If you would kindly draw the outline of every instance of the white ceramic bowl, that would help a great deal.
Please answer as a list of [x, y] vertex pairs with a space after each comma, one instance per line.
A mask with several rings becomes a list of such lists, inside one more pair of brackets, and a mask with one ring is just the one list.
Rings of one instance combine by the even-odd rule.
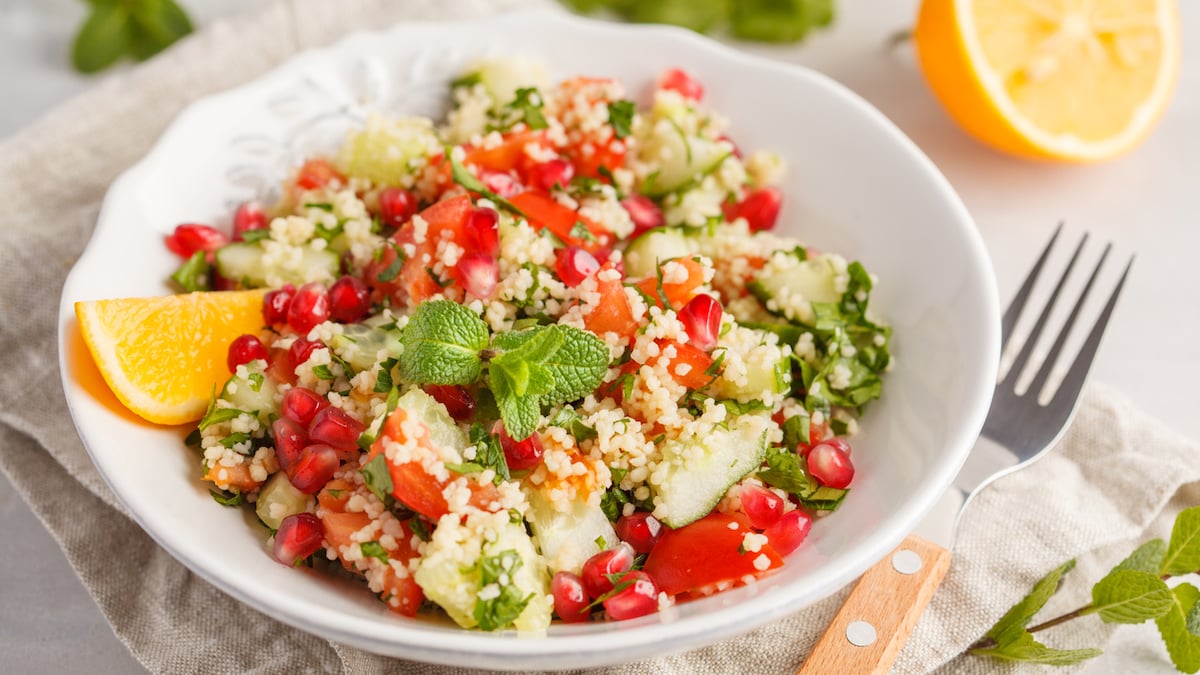
[[[182, 563], [235, 598], [302, 630], [382, 654], [464, 666], [513, 669], [582, 667], [625, 661], [699, 646], [751, 629], [830, 595], [882, 557], [910, 531], [949, 485], [977, 435], [988, 405], [999, 351], [998, 308], [990, 264], [974, 225], [946, 180], [923, 154], [879, 112], [840, 85], [816, 73], [742, 54], [682, 30], [591, 22], [556, 13], [519, 13], [464, 24], [403, 24], [382, 32], [353, 35], [331, 47], [302, 54], [251, 84], [198, 101], [179, 116], [148, 156], [118, 179], [105, 201], [94, 237], [65, 284], [60, 311], [60, 348], [64, 387], [77, 428], [99, 470], [142, 528]], [[782, 228], [809, 243], [860, 260], [880, 279], [873, 306], [895, 326], [895, 369], [886, 377], [883, 401], [870, 406], [855, 444], [856, 481], [842, 509], [815, 524], [807, 543], [791, 556], [782, 571], [758, 583], [632, 621], [554, 627], [541, 639], [463, 631], [448, 624], [391, 615], [363, 588], [280, 566], [265, 553], [265, 533], [245, 512], [216, 506], [199, 478], [198, 457], [181, 443], [187, 429], [156, 427], [136, 420], [104, 389], [80, 344], [72, 309], [75, 300], [170, 293], [167, 278], [177, 263], [161, 242], [179, 221], [226, 222], [234, 203], [269, 190], [306, 153], [332, 149], [369, 108], [429, 115], [440, 112], [447, 81], [475, 56], [518, 53], [542, 59], [557, 77], [585, 74], [619, 77], [636, 97], [666, 67], [683, 66], [706, 84], [706, 102], [732, 120], [731, 134], [742, 148], [778, 150], [788, 161]]]

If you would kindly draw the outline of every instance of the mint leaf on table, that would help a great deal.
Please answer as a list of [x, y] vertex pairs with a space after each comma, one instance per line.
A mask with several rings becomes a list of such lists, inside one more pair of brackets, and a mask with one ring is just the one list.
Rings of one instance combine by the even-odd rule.
[[142, 61], [158, 53], [192, 31], [194, 27], [185, 11], [172, 0], [143, 0], [134, 6], [130, 52], [135, 59]]
[[731, 3], [730, 20], [731, 31], [736, 38], [765, 42], [796, 42], [802, 40], [813, 28], [827, 26], [832, 22], [834, 15], [834, 0], [738, 0]]
[[1111, 572], [1092, 588], [1093, 604], [1088, 613], [1097, 613], [1106, 623], [1127, 623], [1134, 624], [1157, 618], [1165, 614], [1173, 604], [1173, 596], [1167, 584], [1157, 575], [1149, 572], [1125, 569], [1117, 569]]
[[1195, 608], [1200, 597], [1200, 590], [1188, 583], [1183, 583], [1172, 589], [1173, 603], [1167, 613], [1157, 618], [1156, 623], [1169, 655], [1176, 668], [1184, 673], [1195, 673], [1200, 670], [1200, 637], [1188, 630], [1188, 620]]
[[1031, 634], [1023, 630], [1011, 640], [991, 648], [971, 650], [973, 653], [1011, 661], [1060, 666], [1075, 664], [1101, 655], [1101, 650], [1092, 648], [1067, 650], [1054, 649], [1037, 642]]
[[480, 353], [488, 344], [488, 329], [486, 323], [469, 308], [449, 300], [434, 300], [419, 305], [412, 315], [401, 336], [402, 351], [398, 363], [401, 379], [422, 384], [452, 385], [470, 384], [480, 377], [482, 369]]
[[132, 16], [125, 3], [114, 0], [99, 0], [93, 4], [91, 13], [76, 36], [72, 51], [72, 62], [76, 69], [84, 73], [95, 73], [113, 64], [128, 52], [131, 43], [133, 30]]
[[1159, 574], [1172, 575], [1181, 575], [1197, 571], [1200, 567], [1200, 505], [1181, 511], [1175, 521], [1168, 547], [1159, 569]]
[[1154, 539], [1144, 543], [1136, 549], [1125, 559], [1114, 567], [1113, 571], [1120, 570], [1132, 570], [1157, 574], [1167, 549], [1167, 545], [1162, 539]]
[[1039, 612], [1058, 589], [1065, 574], [1074, 568], [1076, 560], [1072, 559], [1050, 572], [1037, 582], [1029, 594], [1009, 610], [993, 627], [986, 635], [1001, 646], [1019, 640], [1027, 633], [1025, 628], [1035, 615]]

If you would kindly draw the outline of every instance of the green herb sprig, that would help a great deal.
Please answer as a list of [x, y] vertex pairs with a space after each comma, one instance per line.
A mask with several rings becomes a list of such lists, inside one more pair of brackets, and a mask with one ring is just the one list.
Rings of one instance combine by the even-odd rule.
[[968, 648], [970, 653], [1004, 660], [1051, 665], [1071, 665], [1100, 655], [1102, 650], [1094, 648], [1064, 650], [1047, 646], [1034, 639], [1033, 634], [1093, 613], [1106, 623], [1136, 624], [1154, 620], [1173, 664], [1181, 672], [1196, 673], [1200, 668], [1200, 589], [1187, 581], [1171, 587], [1166, 580], [1200, 571], [1200, 506], [1185, 509], [1177, 516], [1169, 543], [1157, 538], [1141, 545], [1093, 586], [1091, 603], [1031, 627], [1027, 626], [1060, 587], [1062, 579], [1076, 565], [1073, 559], [1056, 568], [1036, 583], [1031, 592], [1013, 607], [979, 640]]
[[76, 35], [72, 49], [72, 63], [77, 70], [84, 73], [94, 73], [109, 67], [126, 56], [142, 62], [158, 53], [192, 31], [193, 26], [186, 12], [173, 0], [89, 0], [91, 12]]
[[608, 350], [603, 341], [587, 331], [555, 324], [499, 333], [490, 337], [486, 323], [469, 308], [449, 300], [425, 302], [414, 311], [401, 339], [404, 347], [398, 362], [401, 379], [418, 384], [469, 385], [480, 379], [487, 365], [487, 385], [494, 397], [506, 430], [513, 438], [524, 439], [534, 432], [540, 422], [542, 408], [562, 404], [581, 398], [599, 386], [608, 367]]
[[644, 23], [661, 23], [677, 25], [703, 33], [726, 27], [734, 37], [747, 40], [778, 43], [796, 42], [805, 38], [813, 29], [830, 25], [834, 17], [834, 0], [564, 0], [565, 4], [581, 12], [609, 11], [628, 21]]

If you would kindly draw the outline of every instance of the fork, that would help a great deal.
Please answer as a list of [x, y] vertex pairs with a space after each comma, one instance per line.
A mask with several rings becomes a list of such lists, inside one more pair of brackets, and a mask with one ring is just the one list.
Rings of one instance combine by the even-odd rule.
[[[1070, 367], [1049, 400], [1043, 403], [1041, 398], [1069, 336], [1111, 250], [1111, 243], [1107, 244], [1043, 361], [1025, 391], [1017, 389], [1021, 376], [1034, 356], [1034, 349], [1089, 237], [1084, 234], [1010, 368], [998, 380], [980, 438], [950, 490], [963, 499], [944, 547], [912, 534], [897, 549], [867, 571], [861, 578], [800, 669], [801, 675], [836, 673], [887, 673], [948, 570], [954, 535], [966, 505], [989, 483], [1028, 465], [1046, 453], [1064, 431], [1075, 411], [1088, 372], [1133, 263], [1132, 255]], [[1011, 347], [1014, 329], [1063, 227], [1059, 224], [1001, 319], [1002, 354]]]

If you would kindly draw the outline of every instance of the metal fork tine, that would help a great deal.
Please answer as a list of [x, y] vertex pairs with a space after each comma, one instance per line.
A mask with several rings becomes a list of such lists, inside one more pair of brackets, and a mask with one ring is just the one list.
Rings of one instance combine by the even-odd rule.
[[1069, 410], [1076, 402], [1112, 313], [1136, 256], [1131, 256], [1119, 280], [1091, 331], [1085, 343], [1076, 357], [1058, 390], [1055, 394], [1048, 407], [1057, 408], [1065, 407]]
[[1031, 357], [1037, 342], [1048, 321], [1050, 315], [1064, 287], [1066, 282], [1078, 259], [1082, 250], [1088, 239], [1088, 235], [1085, 233], [1047, 301], [1033, 328], [1005, 377], [1003, 381], [1015, 381], [1020, 375]]
[[1001, 328], [1002, 332], [1002, 345], [1007, 345], [1017, 321], [1026, 303], [1034, 285], [1063, 227], [1064, 223], [1060, 222], [1036, 262], [1007, 308], [1002, 318]]
[[1097, 263], [1060, 331], [1055, 341], [1030, 385], [1029, 390], [1035, 397], [1040, 395], [1056, 363], [1077, 318], [1112, 248], [1112, 243], [1107, 243]]

